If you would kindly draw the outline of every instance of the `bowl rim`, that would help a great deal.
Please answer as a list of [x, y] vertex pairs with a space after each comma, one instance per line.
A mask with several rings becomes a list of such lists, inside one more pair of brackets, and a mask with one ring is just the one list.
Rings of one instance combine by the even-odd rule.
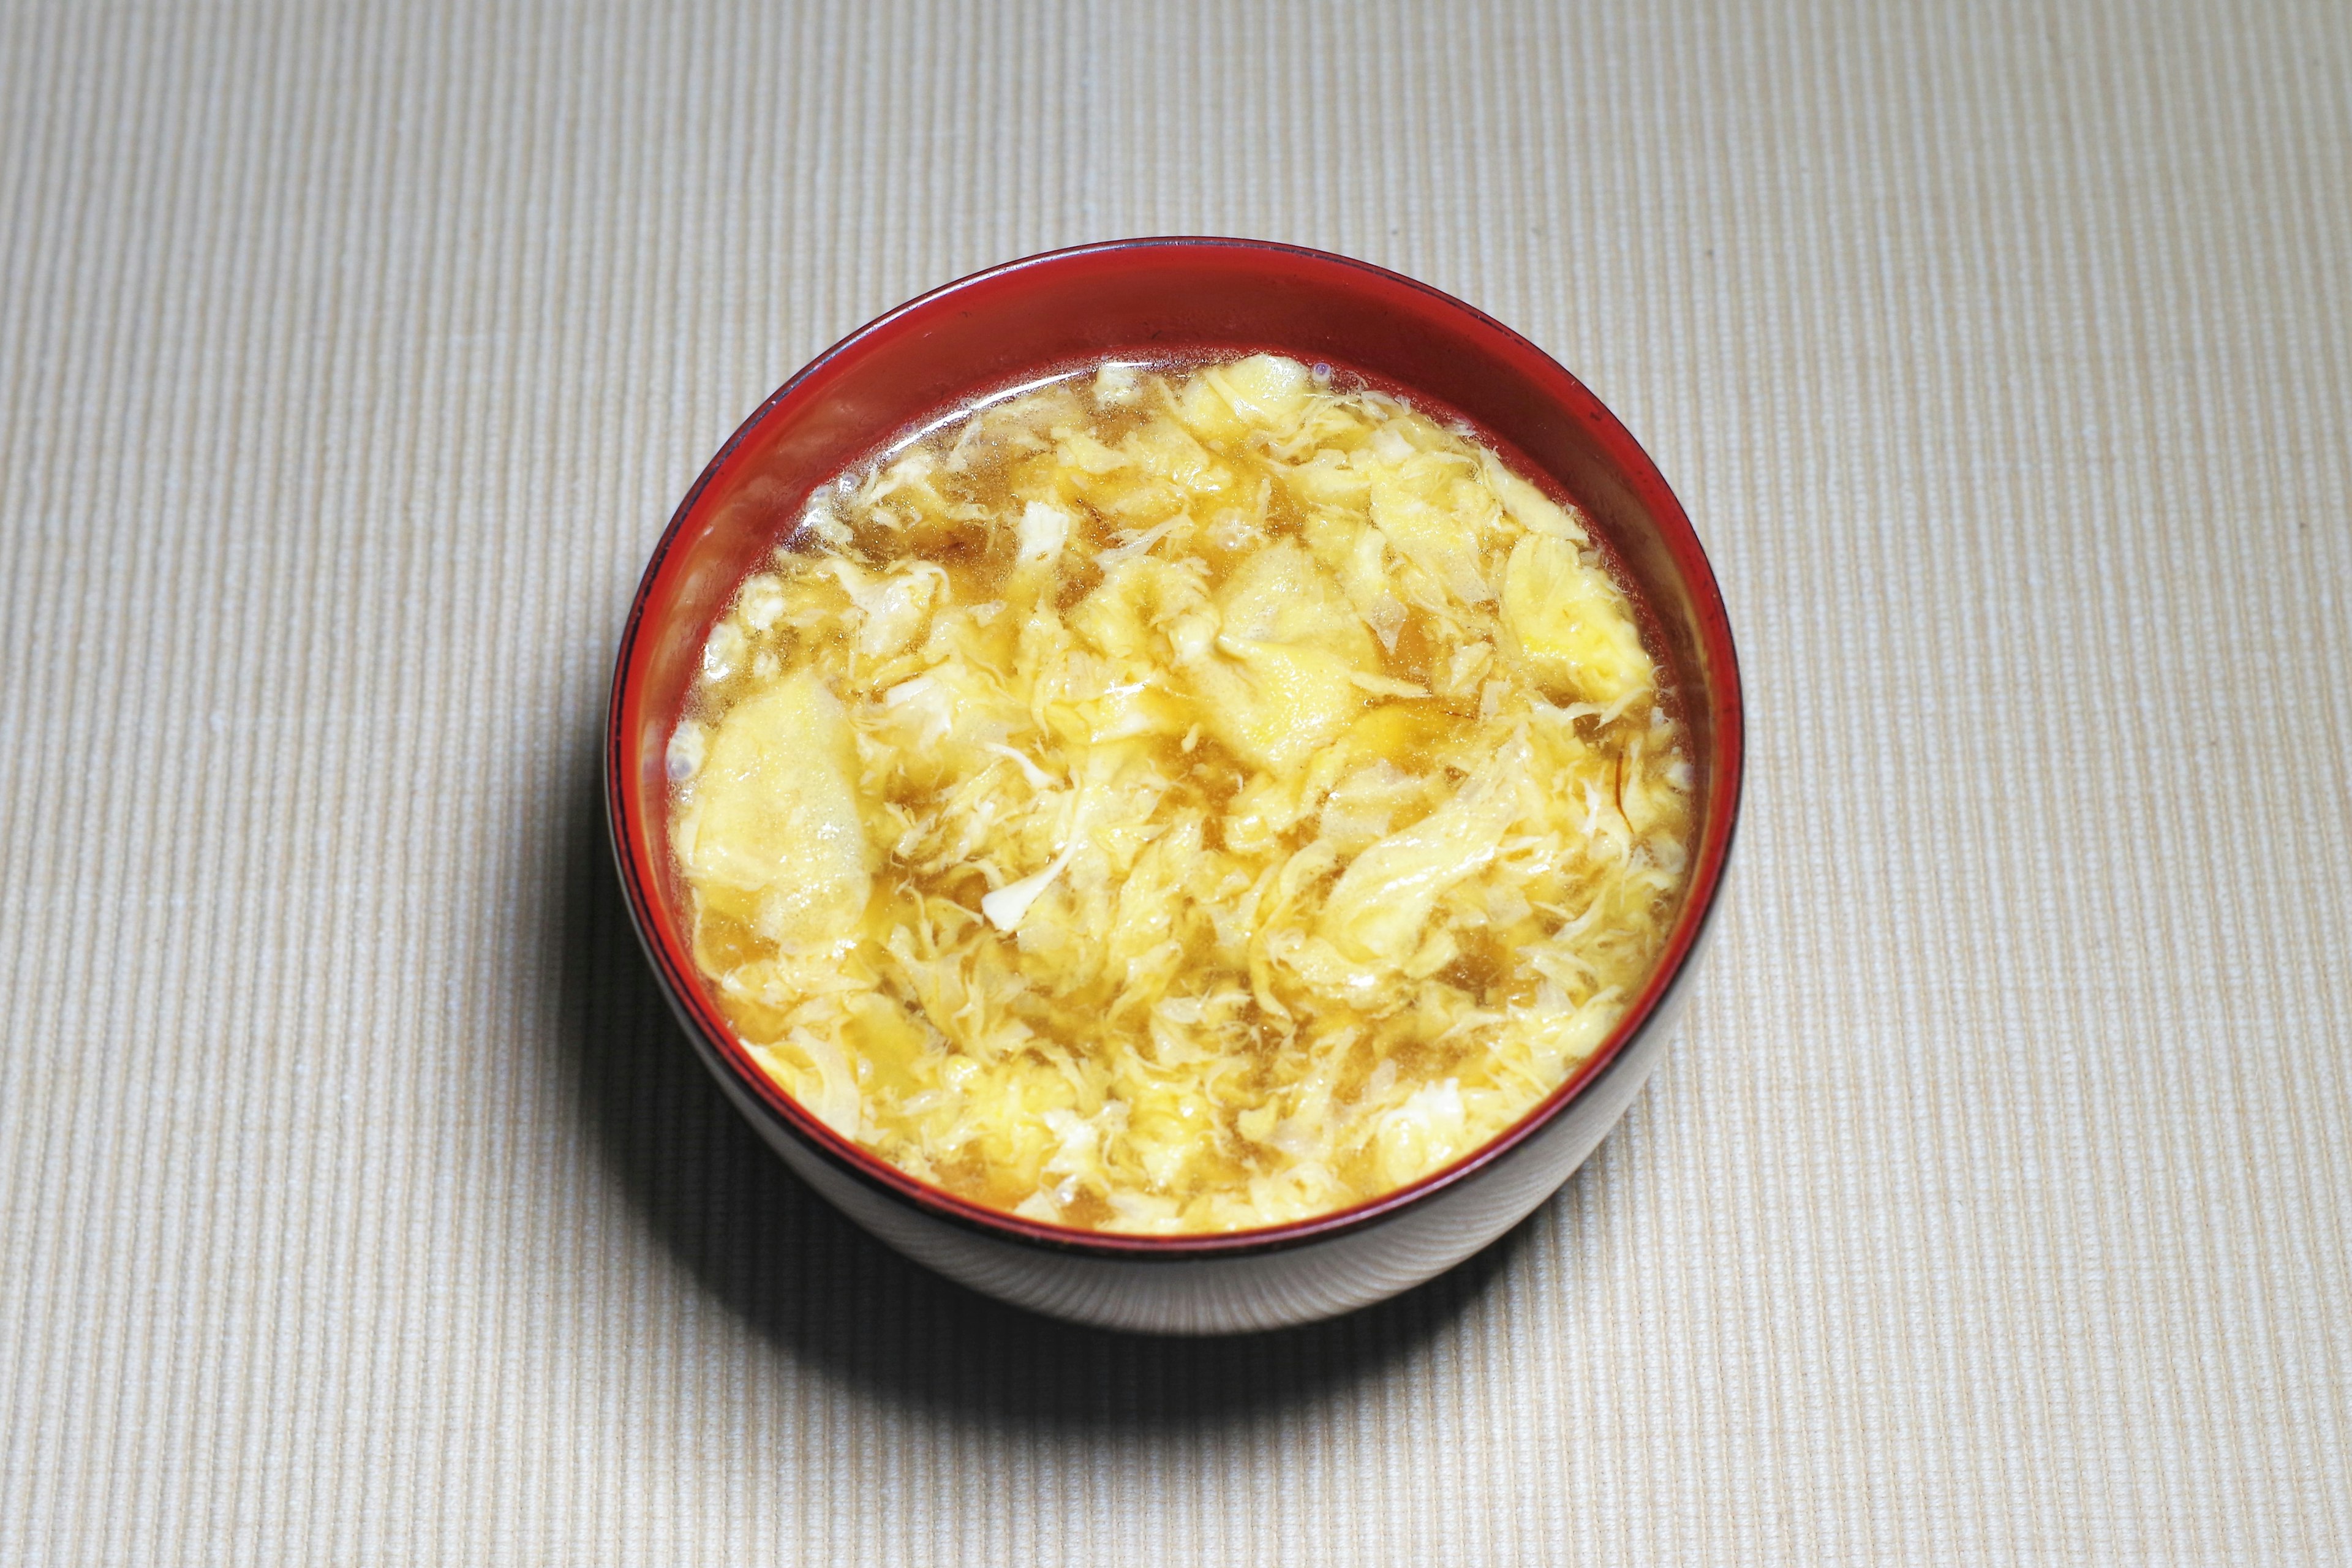
[[[1323, 1242], [1380, 1224], [1460, 1185], [1535, 1139], [1617, 1063], [1662, 1015], [1687, 975], [1715, 914], [1737, 827], [1744, 780], [1744, 693], [1735, 647], [1718, 583], [1694, 526], [1644, 448], [1584, 384], [1532, 341], [1472, 305], [1418, 279], [1345, 255], [1275, 241], [1206, 236], [1154, 236], [1093, 242], [1021, 257], [961, 277], [898, 305], [833, 342], [759, 404], [723, 443], [685, 494], [656, 544], [630, 603], [615, 659], [606, 713], [604, 773], [607, 833], [633, 926], [665, 994], [706, 1063], [732, 1078], [739, 1107], [757, 1107], [801, 1145], [866, 1186], [965, 1230], [1028, 1247], [1132, 1261], [1254, 1255]], [[972, 291], [1031, 271], [1042, 274], [1147, 247], [1175, 252], [1250, 250], [1345, 273], [1375, 290], [1411, 290], [1486, 338], [1571, 415], [1635, 489], [1692, 595], [1704, 661], [1718, 677], [1706, 694], [1714, 740], [1709, 788], [1725, 799], [1719, 820], [1705, 818], [1681, 911], [1650, 977], [1609, 1037], [1567, 1079], [1500, 1133], [1433, 1173], [1362, 1202], [1297, 1221], [1231, 1232], [1170, 1235], [1100, 1232], [1042, 1222], [985, 1206], [919, 1180], [825, 1124], [765, 1075], [696, 983], [690, 952], [661, 923], [646, 882], [658, 869], [641, 864], [631, 847], [644, 841], [639, 768], [629, 765], [625, 717], [648, 605], [682, 533], [709, 487], [753, 434], [832, 363], [877, 338], [910, 330]]]

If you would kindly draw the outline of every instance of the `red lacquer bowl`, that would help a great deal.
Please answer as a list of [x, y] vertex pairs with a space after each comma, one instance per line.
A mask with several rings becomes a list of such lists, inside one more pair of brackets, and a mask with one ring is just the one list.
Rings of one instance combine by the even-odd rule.
[[[1733, 837], [1742, 774], [1742, 702], [1732, 640], [1715, 578], [1683, 510], [1641, 447], [1584, 386], [1529, 342], [1464, 303], [1407, 278], [1335, 255], [1260, 242], [1165, 237], [1107, 243], [1024, 258], [966, 278], [890, 311], [828, 350], [758, 407], [705, 469], [667, 528], [640, 584], [619, 648], [607, 721], [607, 803], [614, 854], [639, 937], [687, 1035], [740, 1110], [818, 1193], [888, 1245], [967, 1285], [1024, 1307], [1096, 1325], [1181, 1334], [1244, 1331], [1327, 1318], [1404, 1290], [1462, 1260], [1502, 1234], [1558, 1188], [1622, 1115], [1654, 1065], [1715, 905]], [[731, 1032], [689, 955], [685, 890], [669, 858], [665, 754], [709, 632], [737, 585], [801, 515], [811, 491], [909, 429], [985, 394], [1091, 362], [1260, 350], [1327, 363], [1475, 427], [1517, 468], [1584, 509], [1643, 602], [1651, 640], [1679, 693], [1699, 775], [1700, 826], [1691, 881], [1662, 963], [1613, 1035], [1576, 1076], [1504, 1134], [1439, 1173], [1366, 1204], [1307, 1221], [1243, 1233], [1173, 1237], [1109, 1236], [1041, 1224], [977, 1205], [911, 1177], [830, 1130], [763, 1075]]]

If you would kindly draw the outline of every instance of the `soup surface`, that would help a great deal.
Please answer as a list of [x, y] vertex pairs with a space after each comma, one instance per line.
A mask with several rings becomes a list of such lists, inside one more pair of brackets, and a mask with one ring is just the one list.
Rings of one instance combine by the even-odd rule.
[[918, 1177], [982, 1204], [1073, 1227], [1165, 1234], [1261, 1227], [1350, 1205], [1433, 1172], [1502, 1131], [1555, 1089], [1604, 1040], [1654, 964], [1684, 886], [1693, 779], [1681, 729], [1624, 596], [1575, 510], [1557, 504], [1465, 433], [1287, 359], [1265, 355], [1191, 366], [1107, 365], [982, 405], [827, 488], [709, 637], [695, 701], [670, 740], [674, 852], [692, 904], [694, 952], [735, 1030], [774, 1081], [834, 1128]]

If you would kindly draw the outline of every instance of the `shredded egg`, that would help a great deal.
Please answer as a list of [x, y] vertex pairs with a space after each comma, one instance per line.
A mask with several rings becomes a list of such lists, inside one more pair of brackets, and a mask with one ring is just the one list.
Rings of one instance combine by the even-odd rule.
[[1584, 521], [1470, 436], [1398, 400], [1276, 355], [1189, 366], [1108, 365], [980, 407], [825, 489], [708, 637], [696, 696], [667, 748], [675, 860], [691, 901], [695, 958], [749, 1051], [787, 1092], [837, 1131], [915, 1176], [983, 1205], [1070, 1227], [1162, 1234], [1255, 1229], [1349, 1206], [1436, 1171], [1507, 1130], [1601, 1045], [1653, 969], [1685, 884], [1694, 775], [1683, 731], [1632, 609]]

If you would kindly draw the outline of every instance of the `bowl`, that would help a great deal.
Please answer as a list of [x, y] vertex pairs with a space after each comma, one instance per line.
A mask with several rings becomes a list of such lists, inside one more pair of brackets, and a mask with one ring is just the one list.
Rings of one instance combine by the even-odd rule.
[[[1634, 439], [1582, 384], [1529, 342], [1460, 300], [1398, 274], [1336, 255], [1265, 242], [1156, 237], [1097, 244], [1019, 259], [961, 279], [891, 310], [827, 350], [758, 407], [711, 460], [671, 519], [643, 575], [620, 642], [608, 712], [605, 789], [613, 848], [637, 935], [685, 1033], [734, 1104], [809, 1186], [887, 1245], [969, 1287], [1027, 1309], [1103, 1328], [1188, 1335], [1265, 1330], [1331, 1317], [1402, 1291], [1460, 1262], [1503, 1234], [1560, 1186], [1622, 1114], [1653, 1069], [1696, 969], [1733, 838], [1742, 773], [1742, 697], [1726, 610], [1697, 537], [1664, 480]], [[1697, 837], [1687, 892], [1657, 967], [1611, 1037], [1572, 1078], [1504, 1133], [1433, 1174], [1353, 1208], [1244, 1233], [1160, 1237], [1083, 1232], [985, 1208], [921, 1182], [834, 1131], [768, 1079], [734, 1037], [689, 954], [685, 889], [668, 854], [666, 744], [688, 697], [703, 643], [740, 581], [795, 522], [816, 487], [977, 397], [1104, 359], [1168, 358], [1266, 350], [1325, 364], [1470, 426], [1521, 472], [1582, 507], [1635, 590], [1651, 641], [1680, 698], [1696, 773]]]

